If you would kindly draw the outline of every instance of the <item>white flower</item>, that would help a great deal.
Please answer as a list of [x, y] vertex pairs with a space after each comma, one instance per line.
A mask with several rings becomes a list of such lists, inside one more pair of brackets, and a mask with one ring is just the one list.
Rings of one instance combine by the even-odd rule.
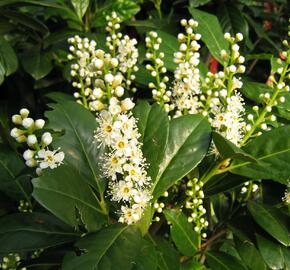
[[134, 108], [135, 105], [130, 98], [127, 98], [122, 101], [121, 102], [121, 107], [122, 111], [126, 111], [125, 112], [130, 110]]
[[140, 219], [142, 215], [142, 209], [138, 208], [134, 209], [124, 206], [122, 206], [121, 209], [121, 215], [119, 219], [119, 222], [123, 223], [127, 223], [129, 225], [134, 223], [140, 220]]
[[45, 169], [49, 167], [49, 168], [53, 169], [59, 166], [63, 163], [64, 155], [65, 157], [64, 152], [59, 152], [59, 150], [60, 149], [52, 151], [43, 149], [39, 151], [38, 150], [37, 157], [40, 169]]
[[129, 201], [130, 197], [135, 193], [135, 191], [133, 187], [133, 183], [129, 181], [125, 181], [121, 180], [122, 181], [117, 182], [111, 186], [112, 198], [115, 201], [121, 201], [121, 200], [125, 201]]

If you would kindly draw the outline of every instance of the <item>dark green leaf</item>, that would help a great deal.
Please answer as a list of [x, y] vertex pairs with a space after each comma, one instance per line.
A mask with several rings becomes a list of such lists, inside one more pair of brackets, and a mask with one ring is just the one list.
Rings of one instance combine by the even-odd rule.
[[223, 3], [220, 7], [218, 11], [219, 17], [223, 31], [224, 33], [228, 32], [234, 35], [237, 33], [242, 33], [245, 39], [246, 37], [247, 39], [249, 31], [249, 27], [247, 22], [244, 17], [242, 12], [239, 9], [233, 2], [228, 2], [230, 3]]
[[279, 220], [277, 213], [276, 215], [275, 213], [277, 210], [271, 208], [271, 209], [259, 203], [253, 201], [248, 203], [248, 208], [250, 212], [257, 224], [258, 224], [266, 231], [272, 236], [278, 240], [281, 243], [286, 246], [290, 245], [289, 234], [286, 224], [285, 226], [280, 218]]
[[208, 149], [210, 138], [211, 129], [207, 119], [199, 115], [187, 115], [171, 120], [169, 130], [169, 135], [164, 157], [162, 162], [160, 165], [158, 175], [152, 187], [152, 191], [154, 198], [158, 198], [161, 195], [177, 181], [187, 174], [197, 166], [205, 156]]
[[168, 137], [169, 127], [169, 122], [167, 113], [157, 104], [155, 104], [152, 106], [145, 102], [140, 102], [134, 110], [134, 114], [138, 121], [138, 131], [142, 134], [143, 148], [143, 153], [147, 163], [150, 165], [147, 171], [149, 176], [154, 180], [158, 174], [159, 166], [163, 159]]
[[51, 247], [74, 241], [79, 237], [78, 233], [72, 231], [71, 228], [61, 222], [54, 217], [53, 216], [41, 213], [17, 213], [0, 218], [0, 252], [4, 253], [26, 251], [34, 251], [38, 249]]
[[175, 52], [178, 51], [179, 45], [177, 38], [174, 36], [165, 32], [158, 30], [157, 32], [159, 37], [162, 39], [162, 42], [160, 46], [160, 51], [164, 53], [165, 55], [164, 59], [164, 64], [167, 69], [171, 71], [174, 71], [177, 66], [177, 64], [173, 62], [174, 57], [173, 57]]
[[[36, 200], [42, 205], [62, 220], [71, 226], [76, 227], [83, 223], [90, 232], [99, 229], [105, 221], [105, 212], [96, 196], [91, 189], [86, 183], [83, 176], [72, 166], [64, 164], [55, 169], [45, 171], [41, 177], [33, 179], [33, 184], [34, 188], [33, 195]], [[63, 162], [66, 162], [66, 156]]]
[[82, 20], [82, 19], [86, 12], [89, 6], [90, 2], [90, 0], [71, 0], [71, 2], [80, 20]]
[[66, 255], [62, 266], [62, 270], [69, 270], [80, 269], [91, 270], [95, 269], [102, 270], [130, 270], [135, 263], [136, 257], [140, 250], [140, 246], [142, 238], [140, 232], [133, 226], [126, 226], [119, 224], [114, 224], [94, 234], [88, 235], [76, 243], [76, 246], [84, 252], [79, 256], [71, 252]]
[[260, 253], [264, 260], [271, 269], [281, 269], [283, 268], [284, 260], [282, 254], [281, 246], [259, 235], [256, 235], [257, 242]]
[[137, 265], [132, 269], [135, 270], [146, 270], [150, 269], [151, 270], [155, 270], [157, 267], [157, 262], [158, 258], [157, 257], [157, 253], [156, 249], [152, 243], [144, 239], [143, 238], [140, 247], [140, 253], [137, 255], [135, 263]]
[[158, 255], [158, 270], [174, 270], [179, 269], [180, 265], [179, 260], [179, 255], [175, 249], [170, 242], [169, 242], [164, 239], [157, 239], [155, 243]]
[[220, 25], [216, 16], [196, 9], [190, 8], [189, 7], [189, 11], [193, 17], [193, 19], [197, 20], [199, 24], [196, 31], [202, 35], [202, 40], [207, 46], [210, 52], [213, 56], [215, 58], [221, 63], [223, 63], [223, 59], [222, 59], [220, 54], [221, 50], [225, 50], [228, 51], [228, 45], [223, 36], [222, 30]]
[[273, 92], [273, 89], [265, 84], [263, 83], [252, 82], [250, 81], [245, 80], [243, 84], [243, 86], [240, 90], [246, 97], [256, 102], [261, 103], [262, 99], [260, 96], [261, 94], [265, 94], [266, 92], [271, 93]]
[[212, 270], [247, 270], [247, 268], [236, 258], [223, 252], [222, 252], [211, 251], [206, 253], [208, 263]]
[[0, 72], [5, 74], [5, 76], [8, 76], [16, 71], [18, 67], [18, 62], [17, 57], [13, 49], [7, 41], [2, 37], [0, 37], [0, 64], [3, 68], [4, 72]]
[[189, 3], [190, 7], [194, 8], [197, 7], [204, 5], [212, 1], [210, 0], [190, 0]]
[[166, 218], [172, 225], [170, 232], [171, 232], [171, 236], [176, 246], [181, 253], [182, 254], [188, 256], [193, 256], [196, 252], [198, 248], [198, 235], [194, 231], [191, 224], [188, 222], [186, 216], [181, 212], [176, 210], [170, 209], [172, 210], [166, 209], [164, 212]]
[[290, 162], [290, 126], [285, 126], [283, 127], [277, 128], [265, 133], [258, 137], [254, 139], [242, 149], [249, 154], [254, 157], [260, 162], [254, 163], [238, 161], [234, 161], [228, 169], [233, 173], [241, 175], [248, 177], [252, 179], [272, 179], [285, 184], [290, 176], [289, 164]]
[[189, 261], [181, 265], [180, 270], [206, 270], [207, 268], [203, 265], [195, 261]]
[[41, 52], [39, 47], [35, 47], [35, 48], [29, 51], [25, 52], [21, 59], [22, 64], [26, 72], [27, 72], [36, 80], [38, 80], [46, 76], [52, 69], [52, 62], [51, 64], [52, 58], [50, 53]]
[[258, 270], [256, 269], [262, 270], [266, 270], [266, 266], [263, 260], [263, 259], [253, 243], [248, 241], [242, 241], [244, 242], [239, 241], [235, 241], [236, 243], [236, 247], [238, 251], [240, 256], [249, 269], [254, 270]]
[[220, 154], [224, 159], [231, 158], [236, 159], [234, 158], [246, 160], [252, 162], [257, 162], [257, 160], [253, 157], [250, 155], [246, 153], [241, 149], [231, 142], [218, 133], [217, 132], [213, 132], [212, 136], [214, 143]]
[[25, 199], [26, 201], [30, 200], [31, 187], [30, 180], [29, 176], [22, 175], [22, 171], [25, 169], [25, 165], [22, 159], [18, 154], [2, 144], [0, 144], [0, 190], [10, 197], [17, 200]]
[[82, 106], [75, 102], [67, 101], [61, 101], [58, 98], [59, 104], [50, 104], [50, 106], [53, 110], [49, 111], [45, 114], [49, 121], [48, 127], [59, 132], [63, 131], [65, 132], [63, 136], [55, 138], [53, 143], [55, 148], [61, 147], [62, 151], [66, 153], [65, 161], [73, 166], [73, 167], [78, 169], [79, 173], [83, 175], [86, 181], [97, 190], [99, 191], [101, 198], [102, 196], [106, 182], [100, 179], [100, 171], [98, 167], [100, 163], [99, 159], [103, 150], [95, 140], [94, 137], [94, 132], [98, 126], [94, 116]]

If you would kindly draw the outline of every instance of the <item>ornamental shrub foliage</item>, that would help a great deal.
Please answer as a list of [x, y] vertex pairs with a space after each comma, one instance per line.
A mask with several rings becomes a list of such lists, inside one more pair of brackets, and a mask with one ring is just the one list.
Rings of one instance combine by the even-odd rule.
[[233, 270], [290, 269], [289, 235], [290, 123], [290, 50], [287, 1], [260, 2], [250, 1], [145, 1], [82, 1], [0, 1], [1, 25], [0, 56], [1, 107], [0, 122], [1, 137], [0, 142], [0, 247], [1, 269], [165, 270]]

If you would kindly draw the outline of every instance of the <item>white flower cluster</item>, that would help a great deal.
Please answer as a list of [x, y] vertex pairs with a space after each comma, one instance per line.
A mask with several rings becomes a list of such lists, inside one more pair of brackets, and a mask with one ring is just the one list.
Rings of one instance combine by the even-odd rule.
[[122, 202], [120, 218], [118, 222], [130, 224], [135, 223], [141, 219], [144, 210], [150, 200], [149, 185], [150, 187], [151, 178], [147, 176], [146, 167], [146, 163], [141, 150], [141, 144], [138, 140], [140, 136], [136, 124], [136, 120], [131, 113], [121, 113], [120, 109], [114, 109], [118, 106], [118, 100], [113, 97], [110, 101], [109, 111], [103, 110], [97, 118], [99, 126], [96, 132], [95, 137], [99, 142], [103, 143], [108, 147], [109, 151], [103, 158], [104, 166], [104, 174], [109, 180], [109, 191], [112, 201]]
[[236, 93], [230, 97], [226, 98], [226, 106], [220, 103], [216, 106], [211, 109], [214, 115], [213, 119], [209, 119], [213, 128], [227, 139], [233, 143], [238, 146], [241, 141], [243, 137], [246, 124], [243, 118], [244, 113], [245, 109], [244, 108], [244, 104], [242, 96], [238, 92], [234, 92]]
[[206, 214], [206, 210], [203, 206], [203, 204], [204, 194], [202, 190], [203, 184], [201, 181], [196, 178], [193, 179], [188, 181], [187, 185], [186, 196], [187, 194], [187, 199], [185, 205], [186, 208], [191, 210], [191, 214], [188, 218], [188, 221], [195, 224], [194, 230], [198, 233], [200, 233], [203, 238], [207, 237], [206, 233], [202, 232], [204, 230], [208, 227], [209, 223], [208, 222], [205, 218], [204, 215]]
[[78, 102], [91, 111], [100, 111], [107, 108], [109, 101], [112, 97], [121, 97], [125, 94], [125, 90], [130, 90], [135, 92], [136, 88], [132, 87], [132, 82], [135, 78], [134, 72], [138, 70], [136, 65], [138, 56], [138, 51], [136, 47], [137, 41], [126, 36], [122, 39], [122, 34], [117, 32], [120, 27], [120, 19], [114, 11], [111, 16], [107, 16], [108, 24], [106, 28], [109, 33], [106, 43], [111, 53], [106, 53], [104, 50], [96, 48], [96, 42], [87, 38], [82, 38], [77, 36], [67, 39], [70, 45], [69, 49], [71, 53], [68, 55], [68, 59], [75, 61], [71, 66], [71, 75], [74, 80], [72, 84], [75, 88], [80, 89], [74, 95]]
[[158, 36], [157, 32], [152, 31], [148, 33], [148, 34], [145, 40], [147, 49], [146, 58], [151, 63], [146, 65], [146, 69], [150, 72], [152, 77], [155, 78], [155, 82], [150, 82], [148, 85], [152, 91], [153, 99], [157, 101], [167, 112], [171, 111], [174, 107], [174, 105], [169, 103], [171, 99], [172, 91], [168, 90], [166, 84], [169, 80], [168, 76], [162, 76], [168, 71], [164, 65], [164, 61], [162, 60], [164, 57], [164, 52], [159, 52], [160, 44], [162, 43], [162, 39]]
[[178, 34], [178, 40], [180, 44], [179, 51], [174, 54], [174, 61], [179, 65], [176, 69], [174, 74], [175, 78], [172, 89], [172, 93], [174, 104], [176, 108], [175, 115], [176, 117], [185, 114], [194, 114], [198, 113], [199, 105], [198, 95], [201, 93], [200, 88], [200, 76], [198, 67], [200, 54], [198, 52], [200, 46], [197, 41], [201, 38], [201, 35], [193, 32], [193, 28], [197, 27], [198, 23], [192, 19], [188, 21], [184, 19], [181, 21], [181, 25], [185, 27], [186, 35], [182, 33]]
[[47, 148], [52, 142], [53, 138], [50, 132], [46, 132], [42, 133], [41, 138], [36, 137], [40, 133], [35, 131], [43, 129], [45, 122], [43, 119], [39, 119], [35, 120], [29, 117], [29, 111], [23, 107], [18, 114], [12, 116], [12, 121], [14, 124], [22, 127], [21, 129], [16, 127], [11, 130], [10, 135], [15, 138], [17, 142], [22, 143], [27, 143], [29, 148], [23, 152], [23, 157], [26, 162], [25, 162], [28, 167], [37, 167], [36, 171], [39, 176], [43, 169], [49, 168], [53, 169], [62, 164], [64, 157], [64, 153], [59, 149], [52, 151]]
[[9, 253], [8, 255], [4, 256], [3, 255], [2, 263], [0, 263], [1, 269], [6, 270], [4, 269], [11, 270], [18, 270], [16, 269], [22, 270], [26, 270], [26, 267], [23, 267], [19, 268], [20, 261], [21, 259], [19, 254], [15, 253]]
[[250, 193], [254, 193], [258, 191], [259, 187], [257, 184], [247, 181], [248, 182], [245, 182], [241, 189], [240, 193], [243, 194], [245, 194], [249, 192]]

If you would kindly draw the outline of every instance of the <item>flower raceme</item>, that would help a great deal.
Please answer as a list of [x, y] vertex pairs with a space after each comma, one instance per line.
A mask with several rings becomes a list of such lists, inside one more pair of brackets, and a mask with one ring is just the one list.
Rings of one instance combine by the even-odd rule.
[[[105, 177], [109, 179], [109, 194], [112, 200], [122, 204], [120, 213], [119, 222], [130, 224], [134, 223], [140, 220], [144, 210], [148, 204], [151, 198], [149, 190], [151, 179], [147, 174], [146, 169], [147, 166], [141, 150], [141, 144], [138, 140], [140, 136], [137, 127], [135, 117], [130, 113], [122, 113], [118, 110], [110, 109], [109, 111], [105, 110], [101, 112], [97, 118], [99, 125], [95, 135], [96, 140], [106, 145], [109, 150], [103, 158], [103, 170]], [[114, 100], [109, 107], [114, 106], [118, 106]]]
[[24, 151], [23, 156], [25, 162], [28, 167], [37, 167], [36, 172], [39, 176], [42, 172], [42, 170], [48, 168], [53, 169], [61, 165], [65, 156], [63, 152], [59, 149], [52, 151], [48, 148], [51, 144], [53, 140], [52, 136], [50, 132], [43, 132], [40, 138], [36, 135], [35, 131], [43, 129], [45, 122], [43, 119], [39, 119], [35, 120], [29, 117], [29, 112], [26, 108], [22, 108], [19, 113], [12, 116], [12, 122], [18, 126], [22, 126], [22, 128], [16, 128], [16, 127], [11, 130], [10, 134], [17, 142], [22, 143], [27, 143], [29, 148]]

